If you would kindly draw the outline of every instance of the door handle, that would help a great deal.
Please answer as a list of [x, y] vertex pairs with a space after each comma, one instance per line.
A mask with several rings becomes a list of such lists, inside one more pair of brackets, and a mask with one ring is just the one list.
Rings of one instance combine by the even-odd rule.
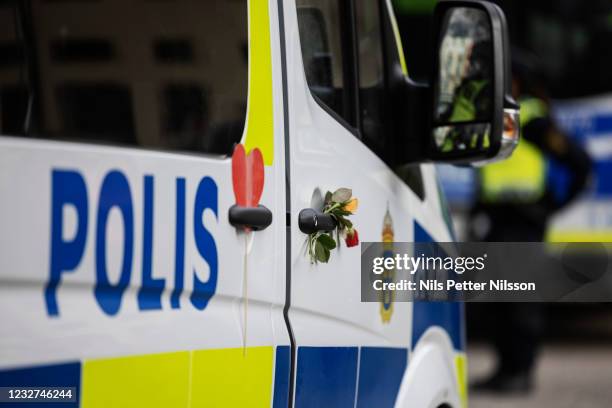
[[245, 207], [236, 205], [232, 205], [229, 210], [228, 216], [229, 222], [232, 226], [242, 228], [248, 228], [255, 231], [266, 229], [272, 222], [273, 217], [271, 211], [266, 207], [262, 205], [258, 205], [257, 207]]
[[320, 231], [332, 231], [337, 227], [337, 223], [335, 219], [332, 215], [323, 213], [310, 208], [300, 210], [298, 217], [298, 224], [301, 231], [306, 234], [311, 234]]

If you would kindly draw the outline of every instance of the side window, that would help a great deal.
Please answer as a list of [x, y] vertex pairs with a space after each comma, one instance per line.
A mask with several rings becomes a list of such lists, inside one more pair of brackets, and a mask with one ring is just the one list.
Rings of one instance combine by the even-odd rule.
[[[383, 19], [387, 17], [384, 1], [376, 0], [296, 0], [301, 47], [306, 78], [311, 92], [323, 105], [332, 110], [354, 129], [364, 144], [387, 163], [393, 165], [390, 158], [396, 147], [391, 128], [392, 120], [388, 82], [386, 77], [388, 58], [385, 54], [386, 28]], [[407, 165], [393, 169], [420, 198], [424, 199], [424, 188], [420, 165]], [[398, 50], [393, 43], [393, 50]]]
[[34, 0], [30, 1], [7, 0], [0, 4], [0, 45], [10, 50], [9, 59], [0, 64], [0, 134], [137, 146], [218, 154], [229, 154], [234, 143], [239, 141], [243, 132], [247, 104], [248, 61], [247, 0], [229, 1], [225, 0], [169, 2], [163, 1], [128, 2], [113, 0], [91, 2]]
[[354, 127], [349, 86], [349, 79], [346, 74], [350, 63], [350, 55], [347, 51], [346, 43], [348, 30], [345, 23], [346, 1], [342, 0], [297, 0], [297, 11], [302, 55], [304, 68], [308, 85], [313, 95], [321, 102]]
[[387, 122], [384, 116], [387, 111], [386, 106], [387, 101], [384, 68], [380, 5], [380, 1], [364, 0], [355, 0], [356, 17], [359, 83], [360, 124], [363, 142], [379, 155], [384, 157], [387, 138], [384, 127]]
[[[392, 110], [389, 104], [390, 99], [388, 85], [385, 74], [385, 61], [391, 61], [391, 58], [385, 59], [385, 47], [383, 27], [384, 3], [380, 1], [364, 0], [355, 0], [359, 77], [359, 98], [362, 141], [375, 153], [386, 162], [392, 164], [389, 159], [394, 152], [395, 144], [392, 131], [389, 126], [393, 118], [388, 116]], [[419, 198], [424, 199], [425, 192], [420, 164], [409, 165], [395, 166], [393, 170], [413, 191]]]

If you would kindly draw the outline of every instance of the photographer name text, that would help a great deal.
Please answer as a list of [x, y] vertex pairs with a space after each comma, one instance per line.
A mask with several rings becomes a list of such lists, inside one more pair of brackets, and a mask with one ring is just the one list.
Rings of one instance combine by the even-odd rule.
[[536, 291], [536, 286], [534, 282], [514, 282], [506, 280], [491, 280], [488, 282], [462, 281], [456, 281], [451, 279], [442, 281], [431, 279], [426, 280], [412, 281], [404, 279], [396, 282], [386, 282], [380, 278], [372, 282], [374, 290], [379, 291]]

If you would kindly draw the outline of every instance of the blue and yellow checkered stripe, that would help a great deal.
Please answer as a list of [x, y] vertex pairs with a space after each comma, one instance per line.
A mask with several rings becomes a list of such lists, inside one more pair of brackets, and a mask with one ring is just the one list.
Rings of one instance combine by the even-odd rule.
[[[31, 367], [0, 371], [0, 386], [53, 386], [76, 387], [80, 407], [271, 407], [287, 407], [290, 371], [290, 346], [248, 347], [246, 353], [240, 348], [188, 351], [87, 360], [80, 362]], [[295, 406], [299, 408], [327, 406], [342, 407], [393, 407], [408, 360], [408, 348], [347, 346], [339, 347], [302, 346], [297, 349], [297, 361]], [[74, 403], [54, 404], [54, 406], [75, 407]]]
[[[0, 385], [5, 386], [55, 386], [76, 387], [80, 406], [89, 408], [126, 407], [219, 407], [270, 406], [287, 406], [288, 382], [290, 357], [289, 346], [247, 347], [246, 354], [242, 348], [199, 350], [87, 360], [68, 363], [14, 369], [0, 371]], [[75, 403], [53, 404], [54, 407], [75, 407]], [[273, 384], [275, 373], [278, 380]]]

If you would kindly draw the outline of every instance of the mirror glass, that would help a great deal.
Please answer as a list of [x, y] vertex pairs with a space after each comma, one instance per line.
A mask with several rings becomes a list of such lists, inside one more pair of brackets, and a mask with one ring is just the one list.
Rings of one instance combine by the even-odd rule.
[[463, 7], [457, 7], [448, 10], [441, 21], [438, 49], [438, 71], [434, 86], [434, 112], [433, 135], [435, 147], [442, 154], [483, 151], [489, 148], [494, 106], [493, 101], [494, 66], [491, 24], [487, 13], [482, 9]]

